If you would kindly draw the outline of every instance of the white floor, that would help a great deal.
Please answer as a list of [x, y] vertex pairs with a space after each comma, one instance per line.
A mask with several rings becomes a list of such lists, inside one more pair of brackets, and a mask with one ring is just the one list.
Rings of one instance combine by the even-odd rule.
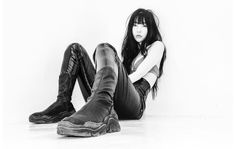
[[160, 149], [179, 149], [177, 148], [186, 149], [198, 149], [202, 148], [215, 149], [232, 149], [232, 128], [224, 118], [220, 117], [188, 116], [163, 116], [146, 113], [144, 117], [140, 120], [130, 121], [120, 121], [121, 128], [121, 132], [108, 134], [102, 136], [89, 138], [65, 137], [56, 134], [56, 128], [57, 124], [49, 124], [37, 125], [26, 122], [22, 123], [13, 123], [4, 125], [3, 148], [19, 148], [26, 149], [30, 148], [49, 149], [47, 148], [66, 149], [101, 148], [128, 148], [133, 149], [140, 148], [147, 149], [151, 148]]

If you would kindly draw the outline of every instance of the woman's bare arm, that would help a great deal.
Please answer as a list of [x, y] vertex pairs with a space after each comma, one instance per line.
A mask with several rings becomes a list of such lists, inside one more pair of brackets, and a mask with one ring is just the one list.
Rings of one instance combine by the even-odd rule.
[[164, 48], [164, 44], [160, 41], [155, 41], [151, 46], [148, 52], [148, 54], [146, 58], [143, 61], [138, 67], [136, 71], [129, 75], [129, 77], [132, 83], [133, 83], [141, 78], [156, 65], [157, 65], [159, 69], [159, 65], [163, 54]]

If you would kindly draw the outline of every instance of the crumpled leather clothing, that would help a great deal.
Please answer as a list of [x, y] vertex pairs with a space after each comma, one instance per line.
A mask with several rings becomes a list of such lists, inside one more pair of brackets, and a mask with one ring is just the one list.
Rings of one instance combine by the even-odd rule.
[[[115, 55], [115, 61], [118, 67], [118, 78], [115, 92], [113, 98], [112, 97], [114, 104], [114, 108], [119, 117], [119, 119], [140, 119], [142, 116], [146, 106], [145, 105], [145, 101], [150, 90], [150, 86], [148, 82], [144, 79], [142, 78], [134, 83], [132, 83], [128, 76], [128, 75], [121, 61], [118, 56], [116, 51], [114, 47], [107, 43], [102, 43], [104, 44], [100, 44], [100, 46], [104, 46], [114, 51]], [[80, 44], [76, 43], [73, 43], [77, 45], [79, 53], [82, 55], [80, 61], [82, 61], [80, 64], [81, 69], [84, 69], [83, 74], [79, 74], [79, 82], [82, 93], [85, 98], [90, 96], [91, 94], [91, 90], [93, 82], [94, 84], [96, 70], [96, 66], [94, 67], [86, 51]], [[93, 54], [93, 60], [95, 64], [95, 58], [96, 48]]]
[[69, 117], [68, 117], [62, 120], [64, 121], [68, 121], [74, 124], [78, 125], [82, 125], [87, 122], [89, 121], [96, 122], [96, 123], [103, 122], [104, 118], [110, 114], [112, 110], [113, 106], [113, 102], [112, 98], [115, 90], [117, 81], [117, 77], [115, 73], [111, 67], [103, 67], [102, 69], [97, 72], [95, 77], [95, 81], [92, 88], [92, 93], [87, 100], [88, 102], [78, 111]]

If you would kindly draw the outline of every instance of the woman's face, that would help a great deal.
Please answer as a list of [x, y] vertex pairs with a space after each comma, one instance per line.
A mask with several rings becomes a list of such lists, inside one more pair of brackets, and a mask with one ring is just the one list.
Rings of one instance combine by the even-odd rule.
[[148, 32], [147, 26], [144, 22], [144, 24], [139, 23], [141, 24], [137, 23], [134, 23], [133, 28], [132, 26], [132, 31], [134, 39], [139, 43], [141, 44], [142, 42], [146, 37]]

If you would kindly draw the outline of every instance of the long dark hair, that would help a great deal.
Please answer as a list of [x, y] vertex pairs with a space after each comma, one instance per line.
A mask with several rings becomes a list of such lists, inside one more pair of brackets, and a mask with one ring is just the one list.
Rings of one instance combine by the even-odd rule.
[[[162, 38], [160, 33], [158, 29], [159, 25], [159, 21], [157, 17], [151, 10], [147, 9], [147, 10], [140, 8], [139, 8], [130, 15], [132, 16], [127, 19], [129, 19], [128, 24], [123, 42], [122, 47], [121, 55], [122, 55], [123, 60], [122, 62], [128, 74], [132, 73], [131, 72], [131, 66], [133, 59], [137, 56], [140, 51], [145, 58], [148, 52], [148, 51], [147, 47], [156, 41], [162, 41]], [[148, 25], [147, 26], [148, 32], [146, 37], [142, 42], [140, 46], [134, 38], [132, 32], [132, 28], [134, 24], [135, 23], [139, 23]], [[162, 76], [163, 72], [163, 68], [164, 62], [166, 58], [166, 48], [165, 46], [164, 50], [160, 64], [159, 71], [159, 75], [157, 79], [152, 88], [152, 95], [153, 99], [154, 99], [157, 93], [157, 85], [158, 79]]]

